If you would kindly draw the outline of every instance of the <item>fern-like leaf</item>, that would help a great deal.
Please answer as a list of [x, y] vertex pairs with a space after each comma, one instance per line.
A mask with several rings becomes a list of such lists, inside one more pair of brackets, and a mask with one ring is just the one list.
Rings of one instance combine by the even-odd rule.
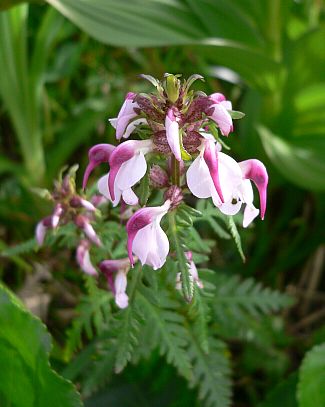
[[117, 337], [116, 338], [116, 347], [115, 370], [116, 373], [120, 373], [124, 369], [128, 362], [132, 359], [134, 350], [139, 343], [140, 327], [140, 316], [136, 309], [136, 303], [134, 303], [124, 310], [119, 314], [116, 326]]
[[159, 347], [160, 353], [166, 356], [167, 362], [175, 366], [179, 373], [181, 375], [188, 379], [192, 377], [191, 366], [188, 355], [185, 349], [187, 342], [187, 332], [184, 326], [184, 317], [176, 312], [175, 309], [171, 308], [172, 303], [168, 300], [168, 304], [160, 304], [159, 307], [151, 303], [142, 293], [138, 292], [138, 300], [146, 322], [152, 327], [151, 336], [152, 334], [151, 341]]
[[236, 275], [231, 277], [223, 275], [215, 275], [216, 291], [214, 301], [213, 299], [214, 305], [217, 310], [221, 308], [221, 312], [225, 312], [225, 308], [233, 316], [242, 314], [242, 312], [253, 316], [257, 316], [260, 314], [266, 314], [273, 311], [277, 311], [284, 307], [288, 306], [292, 303], [292, 299], [287, 295], [263, 286], [259, 283], [250, 278], [242, 280]]
[[92, 339], [95, 334], [100, 334], [107, 325], [111, 317], [111, 310], [110, 303], [112, 298], [111, 294], [96, 287], [95, 282], [93, 278], [86, 278], [86, 284], [88, 291], [88, 295], [82, 297], [80, 303], [77, 308], [78, 315], [73, 321], [71, 328], [67, 332], [68, 337], [65, 352], [66, 357], [69, 359], [74, 351], [81, 346], [83, 333], [85, 333], [88, 339]]
[[199, 399], [203, 400], [205, 407], [227, 407], [230, 405], [231, 391], [230, 368], [227, 348], [223, 342], [212, 337], [209, 338], [209, 353], [204, 352], [194, 332], [189, 329], [191, 333], [190, 338], [190, 343], [188, 351], [193, 365], [193, 379], [191, 383], [192, 387], [196, 386], [199, 390]]

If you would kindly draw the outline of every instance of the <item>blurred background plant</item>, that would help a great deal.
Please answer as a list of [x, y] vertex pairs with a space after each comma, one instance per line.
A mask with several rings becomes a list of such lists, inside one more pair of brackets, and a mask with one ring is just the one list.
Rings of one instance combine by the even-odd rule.
[[[309, 351], [299, 372], [298, 368], [307, 350], [325, 341], [324, 310], [324, 278], [325, 100], [325, 31], [323, 2], [316, 0], [295, 1], [207, 0], [125, 0], [54, 0], [16, 5], [17, 1], [6, 0], [0, 3], [0, 122], [1, 140], [0, 172], [1, 182], [0, 203], [2, 264], [0, 271], [3, 281], [18, 293], [35, 274], [41, 277], [35, 284], [39, 298], [46, 296], [49, 307], [43, 317], [55, 341], [52, 364], [61, 372], [67, 360], [62, 350], [66, 345], [62, 329], [69, 327], [73, 309], [82, 293], [90, 298], [92, 293], [84, 289], [69, 250], [61, 247], [52, 258], [46, 250], [36, 254], [29, 250], [36, 247], [31, 237], [37, 221], [48, 212], [48, 208], [35, 193], [36, 187], [50, 187], [61, 166], [77, 162], [85, 169], [88, 146], [102, 142], [114, 143], [114, 132], [107, 124], [107, 118], [115, 116], [127, 91], [149, 91], [149, 85], [136, 77], [142, 72], [161, 78], [164, 72], [181, 73], [186, 77], [194, 73], [205, 75], [205, 92], [221, 91], [233, 102], [235, 109], [247, 113], [228, 141], [238, 159], [254, 156], [264, 161], [270, 173], [269, 208], [265, 222], [256, 222], [255, 227], [241, 232], [247, 261], [244, 265], [227, 241], [214, 242], [209, 268], [229, 274], [227, 298], [231, 307], [238, 297], [230, 282], [234, 272], [245, 278], [253, 277], [259, 281], [296, 297], [296, 305], [281, 315], [259, 318], [249, 315], [242, 327], [235, 318], [229, 318], [226, 325], [217, 320], [212, 327], [229, 342], [233, 356], [234, 406], [324, 406], [324, 398], [309, 395], [318, 386], [309, 382], [317, 374], [317, 360], [325, 364], [324, 345]], [[126, 370], [121, 376], [111, 378], [106, 387], [87, 401], [86, 405], [104, 406], [117, 401], [122, 405], [158, 405], [181, 406], [194, 405], [195, 397], [173, 368], [165, 364], [158, 354], [152, 354], [148, 360]], [[206, 207], [205, 213], [209, 223], [198, 220], [196, 227], [206, 239], [215, 240], [221, 231]], [[70, 369], [66, 376], [75, 379]]]

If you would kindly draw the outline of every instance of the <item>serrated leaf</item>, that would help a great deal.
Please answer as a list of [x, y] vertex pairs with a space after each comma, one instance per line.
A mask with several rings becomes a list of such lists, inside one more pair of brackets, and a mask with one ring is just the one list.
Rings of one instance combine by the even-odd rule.
[[192, 386], [197, 386], [199, 390], [199, 399], [203, 400], [206, 407], [226, 407], [230, 406], [231, 389], [230, 370], [230, 366], [227, 354], [227, 350], [224, 343], [212, 337], [209, 338], [209, 353], [205, 353], [203, 349], [200, 346], [194, 333], [190, 331], [191, 333], [189, 337], [190, 343], [188, 351], [190, 355], [193, 365], [193, 377]]
[[236, 246], [241, 258], [242, 258], [243, 262], [247, 261], [246, 260], [242, 247], [240, 235], [239, 235], [237, 227], [232, 216], [228, 216], [228, 228], [235, 242]]

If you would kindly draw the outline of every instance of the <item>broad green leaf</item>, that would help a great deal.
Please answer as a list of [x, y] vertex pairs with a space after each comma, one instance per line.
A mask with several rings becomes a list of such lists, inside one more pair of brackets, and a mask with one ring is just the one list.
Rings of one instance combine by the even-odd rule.
[[28, 312], [14, 295], [0, 285], [0, 366], [0, 406], [21, 407], [33, 407], [37, 406], [58, 407], [81, 407], [82, 403], [78, 394], [71, 383], [58, 375], [49, 365], [49, 354], [51, 347], [51, 339], [42, 322]]
[[48, 3], [54, 7], [83, 30], [98, 40], [116, 46], [143, 47], [169, 45], [188, 44], [198, 41], [206, 36], [206, 32], [200, 22], [183, 1], [177, 0], [171, 0], [167, 1], [157, 0], [149, 2], [144, 0], [126, 0], [122, 1], [110, 0], [85, 0], [81, 1], [69, 0], [47, 0]]
[[268, 129], [259, 125], [257, 129], [266, 152], [274, 165], [284, 177], [288, 179], [292, 182], [305, 188], [313, 190], [325, 190], [325, 163], [324, 159], [325, 145], [325, 137], [312, 138], [311, 140], [301, 138], [293, 140], [287, 141], [274, 134]]
[[325, 342], [323, 344], [316, 346], [309, 351], [306, 355], [300, 368], [299, 375], [299, 379], [297, 395], [299, 403], [299, 407], [324, 407], [325, 403], [325, 393], [324, 389], [325, 385]]
[[271, 391], [267, 396], [264, 402], [258, 405], [258, 407], [274, 407], [278, 406], [289, 407], [299, 407], [295, 396], [297, 384], [297, 373], [293, 373], [286, 379], [281, 382], [273, 389]]

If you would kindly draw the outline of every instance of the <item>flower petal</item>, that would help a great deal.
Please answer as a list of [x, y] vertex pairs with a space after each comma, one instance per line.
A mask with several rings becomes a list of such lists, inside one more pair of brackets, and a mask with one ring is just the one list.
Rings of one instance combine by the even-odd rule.
[[226, 214], [227, 215], [233, 215], [239, 212], [240, 208], [241, 208], [242, 202], [239, 198], [239, 197], [234, 196], [232, 199], [224, 203], [223, 203], [219, 206], [218, 207], [222, 213]]
[[193, 162], [188, 169], [186, 175], [187, 183], [188, 187], [192, 193], [194, 195], [199, 198], [207, 198], [211, 196], [211, 191], [214, 187], [210, 174], [208, 166], [200, 154]]
[[135, 130], [137, 126], [144, 124], [148, 124], [147, 120], [144, 118], [140, 118], [138, 119], [137, 119], [128, 124], [125, 131], [123, 135], [123, 138], [129, 138], [129, 137], [134, 130]]
[[116, 185], [115, 186], [115, 200], [113, 201], [110, 194], [108, 186], [109, 173], [99, 179], [97, 183], [98, 191], [106, 198], [110, 201], [111, 201], [114, 207], [117, 206], [120, 200], [122, 192], [118, 189]]
[[244, 209], [243, 227], [246, 228], [259, 214], [259, 210], [256, 208], [255, 208], [253, 204], [246, 204], [245, 211]]
[[233, 125], [231, 116], [226, 109], [220, 102], [219, 104], [215, 104], [210, 107], [215, 109], [214, 110], [213, 112], [210, 116], [218, 125], [223, 135], [228, 136], [229, 134], [233, 129]]
[[212, 180], [215, 188], [222, 202], [224, 201], [219, 178], [218, 165], [218, 159], [217, 155], [218, 153], [214, 141], [208, 140], [205, 141], [204, 153], [203, 157], [208, 167], [210, 174]]
[[127, 275], [125, 271], [120, 269], [117, 273], [114, 283], [115, 287], [115, 301], [118, 307], [123, 309], [127, 307], [128, 305], [128, 297], [126, 293], [127, 281]]
[[42, 220], [37, 224], [35, 234], [37, 242], [39, 246], [42, 246], [44, 242], [47, 229], [48, 228], [44, 225]]
[[138, 204], [139, 200], [137, 196], [131, 188], [127, 189], [126, 188], [123, 192], [122, 190], [122, 196], [124, 201], [127, 205], [131, 205], [133, 206]]
[[147, 165], [144, 154], [141, 152], [136, 154], [130, 159], [122, 164], [116, 176], [116, 183], [119, 189], [124, 190], [128, 189], [135, 185], [145, 174], [147, 169]]
[[172, 109], [169, 109], [165, 120], [166, 136], [169, 146], [176, 159], [181, 162], [181, 152], [179, 134], [179, 127], [178, 122], [177, 122]]

